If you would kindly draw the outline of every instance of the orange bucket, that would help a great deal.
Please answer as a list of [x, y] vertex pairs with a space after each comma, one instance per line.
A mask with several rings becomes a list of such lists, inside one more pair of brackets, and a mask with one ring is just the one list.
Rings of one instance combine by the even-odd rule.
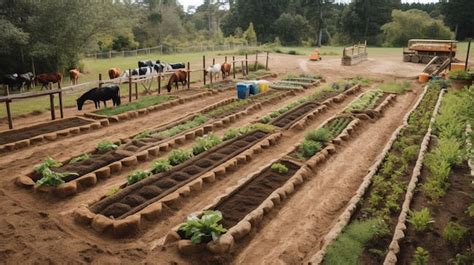
[[425, 83], [429, 81], [429, 75], [426, 73], [421, 73], [418, 77], [418, 82], [423, 83]]

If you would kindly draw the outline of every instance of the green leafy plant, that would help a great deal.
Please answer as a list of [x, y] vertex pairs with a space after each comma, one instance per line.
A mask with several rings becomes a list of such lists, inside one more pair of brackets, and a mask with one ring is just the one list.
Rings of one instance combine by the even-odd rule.
[[127, 184], [130, 185], [131, 185], [151, 175], [151, 172], [139, 170], [135, 170], [127, 176]]
[[466, 211], [466, 212], [470, 217], [474, 217], [474, 203], [472, 203], [468, 208]]
[[178, 231], [184, 233], [184, 237], [191, 240], [191, 243], [198, 244], [203, 242], [203, 237], [208, 237], [213, 239], [211, 240], [217, 240], [221, 235], [227, 231], [219, 222], [223, 219], [221, 212], [217, 211], [207, 210], [209, 211], [204, 211], [201, 217], [193, 216], [188, 217], [186, 222], [179, 227]]
[[100, 152], [105, 152], [119, 148], [117, 147], [119, 146], [115, 144], [110, 141], [104, 140], [102, 141], [101, 141], [97, 144], [96, 149]]
[[224, 134], [223, 139], [224, 141], [229, 140], [238, 136], [239, 134], [239, 130], [234, 128], [231, 128], [227, 130]]
[[322, 147], [321, 143], [309, 140], [304, 140], [299, 146], [299, 153], [306, 159], [311, 157], [315, 154], [320, 151]]
[[331, 132], [326, 128], [320, 128], [309, 132], [305, 135], [305, 139], [307, 140], [316, 141], [324, 143], [328, 143], [331, 138]]
[[79, 162], [85, 161], [90, 159], [90, 154], [86, 153], [85, 153], [81, 154], [81, 155], [74, 158], [69, 161], [69, 164], [73, 164]]
[[66, 182], [62, 179], [64, 178], [73, 175], [78, 176], [78, 174], [76, 173], [68, 172], [60, 173], [52, 171], [50, 168], [46, 168], [41, 172], [42, 178], [37, 181], [36, 182], [37, 185], [41, 186], [45, 185], [48, 186], [54, 186], [54, 187], [64, 183]]
[[412, 265], [427, 265], [429, 261], [429, 252], [424, 249], [421, 247], [417, 247], [413, 256], [413, 260]]
[[189, 150], [179, 149], [175, 149], [170, 152], [168, 156], [169, 163], [173, 166], [180, 164], [187, 160], [193, 156], [192, 152]]
[[262, 123], [266, 124], [267, 123], [272, 119], [268, 116], [264, 116], [262, 117], [261, 117], [259, 121]]
[[58, 167], [62, 166], [62, 163], [56, 160], [55, 160], [49, 156], [47, 156], [43, 161], [43, 162], [39, 164], [34, 167], [34, 171], [40, 174], [46, 169], [49, 169], [54, 167]]
[[162, 160], [157, 160], [153, 162], [152, 168], [152, 172], [158, 173], [165, 172], [171, 169], [172, 166], [171, 166], [169, 161], [166, 159], [160, 159]]
[[449, 78], [453, 80], [471, 80], [472, 78], [468, 71], [460, 70], [454, 70], [449, 72]]
[[144, 130], [146, 131], [141, 132], [134, 137], [133, 139], [142, 139], [147, 138], [151, 136], [151, 132], [148, 130]]
[[427, 230], [430, 223], [434, 223], [434, 219], [431, 216], [429, 209], [425, 207], [419, 211], [410, 211], [409, 214], [408, 222], [413, 225], [414, 229], [418, 232], [422, 232]]
[[284, 165], [280, 163], [273, 163], [271, 167], [271, 170], [278, 173], [282, 174], [286, 174], [288, 172], [288, 168]]
[[448, 223], [443, 230], [443, 238], [449, 242], [455, 247], [457, 248], [462, 240], [467, 234], [469, 230], [465, 227], [456, 222], [450, 221]]
[[275, 112], [272, 112], [268, 115], [272, 118], [275, 118], [279, 116], [281, 114], [277, 111], [273, 111]]
[[122, 189], [118, 186], [116, 186], [111, 188], [106, 192], [105, 196], [108, 197], [109, 197], [119, 192]]
[[405, 160], [408, 161], [415, 159], [417, 155], [419, 152], [419, 146], [417, 145], [412, 145], [403, 149], [402, 155]]
[[201, 137], [198, 138], [192, 148], [193, 155], [197, 155], [203, 152], [208, 150], [222, 142], [221, 138], [213, 134], [211, 134]]

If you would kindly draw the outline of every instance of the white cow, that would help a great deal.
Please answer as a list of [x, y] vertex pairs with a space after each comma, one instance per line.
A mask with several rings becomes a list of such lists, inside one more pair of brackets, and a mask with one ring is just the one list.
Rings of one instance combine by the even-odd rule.
[[214, 76], [216, 81], [218, 79], [221, 73], [221, 64], [215, 64], [210, 67], [207, 68], [205, 72], [206, 76], [208, 74], [210, 74], [211, 78]]

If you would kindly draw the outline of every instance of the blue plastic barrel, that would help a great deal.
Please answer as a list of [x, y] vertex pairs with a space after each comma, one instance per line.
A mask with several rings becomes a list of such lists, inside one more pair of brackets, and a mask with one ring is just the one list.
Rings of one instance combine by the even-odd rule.
[[241, 83], [237, 83], [236, 87], [237, 89], [237, 95], [239, 99], [245, 99], [249, 97], [250, 90], [250, 86], [249, 84]]
[[249, 93], [252, 95], [257, 95], [260, 91], [259, 92], [259, 87], [257, 82], [252, 82], [254, 81], [250, 82], [249, 83]]

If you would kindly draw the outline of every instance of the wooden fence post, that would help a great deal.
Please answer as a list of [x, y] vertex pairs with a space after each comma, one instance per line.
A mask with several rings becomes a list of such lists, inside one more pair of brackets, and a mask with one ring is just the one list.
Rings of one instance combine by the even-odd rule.
[[256, 50], [256, 55], [255, 66], [254, 70], [255, 68], [255, 71], [257, 71], [258, 61], [258, 50]]
[[135, 81], [135, 99], [138, 100], [138, 85]]
[[227, 63], [227, 56], [225, 56], [225, 63]]
[[203, 84], [206, 85], [206, 70], [205, 59], [205, 55], [203, 55]]
[[236, 78], [235, 65], [235, 56], [232, 57], [233, 69], [233, 78], [235, 79]]
[[265, 68], [268, 72], [268, 67], [269, 57], [269, 53], [267, 50], [266, 55], [266, 63]]
[[103, 74], [99, 73], [99, 88], [101, 88], [102, 84], [102, 75]]
[[[6, 103], [6, 108], [8, 121], [9, 129], [13, 129], [13, 124], [11, 112], [10, 107], [10, 101], [8, 98], [5, 103]], [[9, 88], [7, 84], [6, 86], [5, 95], [8, 96], [9, 96]]]
[[190, 67], [190, 62], [187, 62], [187, 88], [190, 89], [191, 76]]
[[131, 69], [129, 69], [128, 72], [128, 77], [129, 81], [128, 79], [129, 87], [129, 102], [133, 101], [132, 100], [132, 84]]
[[161, 73], [158, 73], [158, 81], [157, 79], [158, 87], [158, 95], [162, 94], [161, 93]]
[[248, 74], [248, 70], [249, 72], [248, 67], [248, 55], [246, 52], [245, 57], [245, 70], [247, 76]]
[[61, 118], [64, 118], [63, 106], [62, 97], [62, 92], [61, 90], [58, 94], [59, 100], [60, 114]]
[[50, 104], [51, 116], [52, 120], [55, 120], [55, 116], [54, 101], [54, 94], [49, 94], [50, 100]]

